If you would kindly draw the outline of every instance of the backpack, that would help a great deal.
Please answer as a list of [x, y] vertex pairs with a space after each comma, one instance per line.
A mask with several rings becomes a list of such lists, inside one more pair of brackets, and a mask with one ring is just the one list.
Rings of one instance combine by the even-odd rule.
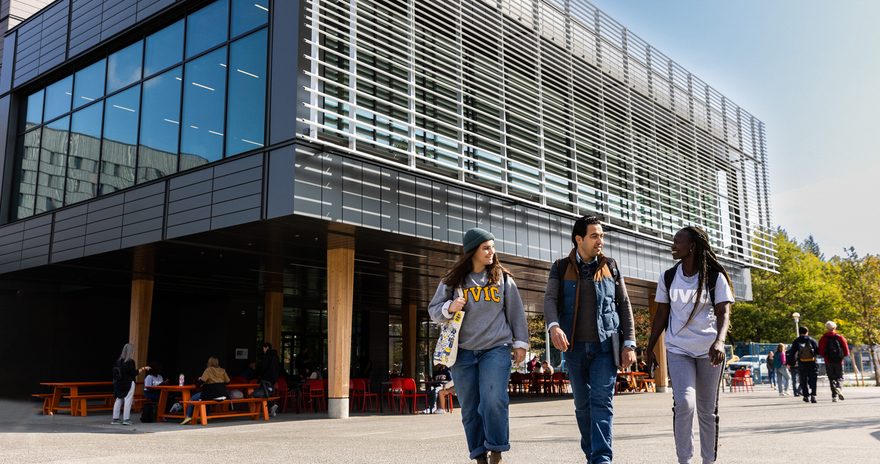
[[[714, 269], [709, 269], [707, 283], [711, 283], [711, 290], [709, 293], [712, 309], [715, 307], [715, 291], [718, 277], [720, 273]], [[670, 295], [670, 289], [674, 279], [677, 269], [681, 265], [681, 261], [679, 261], [671, 268], [665, 271], [664, 275], [664, 279], [667, 295]]]
[[808, 339], [803, 341], [799, 344], [798, 351], [798, 357], [799, 361], [804, 362], [808, 362], [815, 361], [815, 356], [816, 352], [814, 347], [810, 340]]
[[843, 360], [841, 344], [840, 339], [836, 336], [829, 337], [826, 343], [825, 348], [825, 355], [824, 357], [827, 362], [835, 363], [839, 363]]
[[123, 375], [122, 370], [123, 363], [121, 360], [117, 360], [112, 369], [112, 379], [114, 386], [118, 383], [123, 379]]

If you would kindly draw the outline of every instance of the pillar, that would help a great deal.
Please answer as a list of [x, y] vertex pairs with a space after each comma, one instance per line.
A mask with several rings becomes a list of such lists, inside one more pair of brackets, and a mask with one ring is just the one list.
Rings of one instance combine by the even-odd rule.
[[328, 332], [328, 414], [330, 418], [347, 418], [349, 409], [349, 384], [352, 326], [355, 242], [354, 227], [334, 225], [328, 232], [327, 253], [327, 310]]
[[133, 249], [129, 337], [129, 342], [133, 344], [135, 349], [135, 362], [138, 368], [144, 365], [148, 362], [149, 337], [154, 284], [154, 270], [155, 248], [151, 246], [140, 246]]
[[415, 378], [416, 374], [416, 353], [417, 331], [417, 314], [416, 316], [417, 305], [413, 303], [409, 303], [404, 309], [402, 321], [403, 323], [403, 368], [401, 372], [403, 376]]
[[278, 352], [281, 356], [281, 338], [283, 311], [283, 268], [281, 260], [283, 256], [279, 253], [273, 253], [265, 259], [267, 259], [265, 270], [264, 289], [264, 326], [263, 335], [264, 341], [268, 341]]
[[[665, 335], [661, 335], [658, 340], [655, 346], [654, 352], [658, 365], [654, 373], [654, 377], [656, 386], [657, 393], [666, 392], [668, 385], [668, 378], [667, 359], [664, 339]], [[657, 307], [657, 303], [654, 301], [655, 295], [653, 292], [649, 295], [649, 306], [651, 325], [653, 328], [653, 322], [656, 315]]]

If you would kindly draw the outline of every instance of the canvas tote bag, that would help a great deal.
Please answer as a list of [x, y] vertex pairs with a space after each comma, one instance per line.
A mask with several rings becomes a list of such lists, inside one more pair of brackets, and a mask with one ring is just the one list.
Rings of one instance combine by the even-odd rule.
[[[436, 344], [433, 356], [433, 360], [434, 364], [442, 364], [448, 367], [452, 367], [457, 358], [458, 343], [461, 325], [465, 314], [464, 310], [454, 313], [452, 318], [440, 323], [440, 334]], [[463, 292], [460, 286], [457, 290], [459, 297], [463, 296]]]

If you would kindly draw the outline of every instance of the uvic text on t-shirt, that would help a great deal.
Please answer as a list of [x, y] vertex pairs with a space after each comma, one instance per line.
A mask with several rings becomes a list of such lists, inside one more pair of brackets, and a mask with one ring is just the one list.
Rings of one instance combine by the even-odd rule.
[[[692, 320], [687, 322], [695, 303], [698, 283], [698, 274], [689, 277], [684, 275], [683, 266], [678, 266], [676, 273], [668, 293], [666, 287], [663, 273], [660, 274], [655, 301], [659, 303], [669, 303], [670, 307], [669, 323], [665, 335], [665, 343], [669, 352], [695, 357], [706, 357], [711, 346], [717, 335], [716, 319], [710, 297], [708, 288], [703, 290], [697, 310]], [[719, 274], [715, 287], [715, 303], [728, 302], [734, 303], [732, 291], [723, 274]], [[707, 287], [712, 283], [708, 282]]]

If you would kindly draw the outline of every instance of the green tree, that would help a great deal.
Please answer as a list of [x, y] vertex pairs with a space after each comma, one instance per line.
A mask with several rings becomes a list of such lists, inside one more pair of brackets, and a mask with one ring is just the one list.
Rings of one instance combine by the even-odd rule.
[[[794, 339], [796, 335], [792, 312], [799, 312], [801, 325], [807, 326], [812, 333], [822, 333], [824, 322], [838, 316], [843, 304], [834, 265], [824, 261], [815, 254], [812, 246], [800, 245], [780, 228], [773, 237], [778, 261], [777, 272], [752, 270], [752, 282], [753, 298], [751, 302], [741, 302], [736, 304], [733, 310], [730, 337], [732, 341], [777, 342], [787, 342]], [[819, 246], [813, 242], [817, 251]]]
[[870, 347], [870, 356], [875, 376], [875, 384], [880, 387], [880, 371], [875, 350], [878, 343], [878, 323], [880, 323], [880, 256], [874, 255], [859, 256], [853, 247], [849, 247], [844, 258], [836, 257], [832, 260], [837, 263], [840, 276], [840, 285], [846, 297], [847, 307], [847, 315], [855, 323], [847, 326], [846, 334], [850, 343], [864, 343]]
[[543, 315], [528, 316], [529, 341], [530, 345], [530, 350], [533, 355], [537, 355], [539, 359], [543, 359], [543, 355], [546, 350], [546, 336], [545, 323]]

